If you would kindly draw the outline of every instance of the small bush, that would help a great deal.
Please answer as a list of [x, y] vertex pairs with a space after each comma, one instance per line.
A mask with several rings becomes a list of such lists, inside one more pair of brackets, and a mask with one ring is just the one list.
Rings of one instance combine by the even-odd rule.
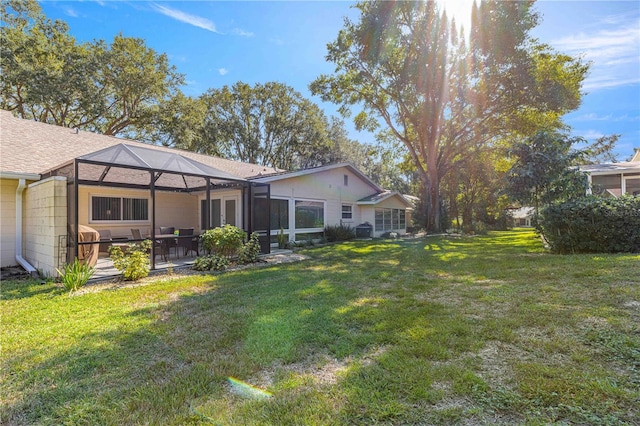
[[236, 256], [243, 244], [246, 234], [244, 231], [237, 227], [227, 224], [227, 225], [205, 231], [201, 236], [202, 246], [208, 253], [212, 253], [229, 259]]
[[81, 263], [76, 257], [73, 263], [65, 265], [63, 271], [56, 269], [60, 276], [63, 285], [70, 293], [77, 290], [86, 284], [93, 275], [95, 271], [94, 268], [86, 264]]
[[282, 228], [281, 227], [280, 232], [277, 236], [277, 240], [278, 246], [279, 249], [283, 249], [286, 248], [288, 241], [287, 242], [287, 237], [284, 233], [284, 229]]
[[253, 232], [249, 239], [239, 251], [238, 256], [238, 263], [243, 264], [254, 263], [258, 261], [258, 257], [261, 251], [258, 233]]
[[153, 244], [150, 240], [146, 240], [138, 244], [129, 244], [127, 249], [124, 251], [118, 246], [110, 246], [109, 253], [115, 268], [121, 271], [124, 280], [133, 281], [143, 278], [149, 275], [150, 267], [150, 262], [149, 253]]
[[229, 264], [229, 259], [218, 255], [210, 255], [198, 257], [194, 260], [193, 269], [200, 271], [222, 271], [226, 269]]
[[325, 227], [324, 232], [325, 237], [329, 242], [344, 241], [348, 241], [354, 239], [356, 236], [355, 230], [348, 225], [342, 225], [330, 226]]
[[548, 243], [552, 252], [559, 253], [597, 253], [640, 252], [640, 197], [625, 196], [618, 198], [606, 198], [592, 196], [550, 206], [543, 210], [537, 222], [537, 228]]

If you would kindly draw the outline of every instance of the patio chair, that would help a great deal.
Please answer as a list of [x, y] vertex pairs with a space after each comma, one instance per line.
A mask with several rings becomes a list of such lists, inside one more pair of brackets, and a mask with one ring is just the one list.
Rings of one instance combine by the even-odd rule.
[[112, 243], [112, 238], [111, 231], [109, 230], [98, 230], [100, 242], [99, 247], [99, 253], [108, 253], [110, 247]]
[[[155, 256], [161, 255], [166, 262], [167, 259], [166, 246], [163, 242], [163, 240], [154, 240], [154, 246]], [[143, 240], [142, 235], [140, 230], [131, 228], [131, 232], [134, 240]]]
[[[183, 238], [177, 238], [177, 246], [184, 249], [184, 256], [186, 256], [189, 251], [195, 251], [199, 257], [199, 250], [198, 246], [199, 242], [197, 237], [194, 237], [194, 228], [180, 228], [178, 236]], [[184, 236], [192, 236], [192, 238], [184, 238]]]
[[131, 232], [134, 240], [140, 240], [142, 239], [141, 232], [139, 229], [131, 229]]
[[[160, 241], [165, 245], [165, 249], [169, 256], [170, 256], [170, 251], [171, 247], [177, 247], [177, 244], [176, 239], [168, 238], [166, 238]], [[176, 228], [172, 227], [160, 227], [160, 234], [166, 235], [173, 234], [174, 234]], [[176, 252], [177, 252], [177, 248], [176, 248]]]

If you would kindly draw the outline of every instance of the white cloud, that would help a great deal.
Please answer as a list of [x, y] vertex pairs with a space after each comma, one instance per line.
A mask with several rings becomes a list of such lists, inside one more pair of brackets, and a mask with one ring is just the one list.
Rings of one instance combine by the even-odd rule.
[[243, 30], [239, 28], [234, 28], [231, 32], [235, 35], [246, 37], [253, 37], [254, 35], [254, 33]]
[[164, 15], [184, 23], [216, 33], [219, 33], [216, 29], [215, 24], [211, 21], [205, 18], [194, 15], [189, 14], [176, 9], [170, 8], [166, 6], [155, 3], [152, 3], [152, 7], [158, 12]]
[[[575, 56], [580, 56], [591, 63], [590, 74], [585, 81], [583, 89], [590, 91], [640, 83], [640, 30], [640, 20], [636, 14], [630, 19], [630, 15], [616, 15], [603, 17], [599, 23], [598, 28], [588, 33], [583, 32], [552, 41], [552, 45], [563, 51]], [[612, 25], [616, 28], [608, 28]]]
[[586, 139], [589, 140], [594, 140], [602, 137], [606, 135], [605, 134], [599, 131], [591, 129], [583, 131], [572, 131], [573, 134], [581, 136]]
[[585, 80], [583, 87], [587, 92], [600, 89], [604, 89], [628, 85], [632, 85], [640, 83], [640, 76], [627, 76], [607, 74], [603, 73], [599, 75], [593, 71], [592, 75]]
[[220, 68], [219, 70], [218, 68], [218, 73], [223, 76], [226, 75], [229, 71], [225, 68]]
[[627, 114], [616, 116], [612, 114], [604, 115], [600, 115], [596, 113], [591, 112], [574, 117], [571, 121], [586, 121], [591, 122], [595, 121], [614, 122], [629, 122], [640, 121], [640, 116], [631, 116]]
[[277, 45], [281, 46], [286, 44], [286, 42], [280, 38], [276, 36], [269, 39], [269, 43], [270, 42]]
[[575, 121], [609, 121], [613, 118], [612, 117], [611, 115], [601, 116], [595, 113], [588, 113], [574, 118]]
[[66, 7], [65, 10], [65, 14], [68, 16], [75, 18], [79, 17], [79, 15], [77, 11], [71, 7]]

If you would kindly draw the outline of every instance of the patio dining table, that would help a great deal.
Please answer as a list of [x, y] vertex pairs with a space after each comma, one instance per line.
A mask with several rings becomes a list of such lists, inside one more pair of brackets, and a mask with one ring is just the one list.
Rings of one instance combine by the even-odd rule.
[[[176, 243], [180, 239], [185, 239], [189, 238], [190, 239], [199, 238], [199, 235], [188, 235], [166, 234], [156, 234], [155, 239], [159, 241], [162, 246], [164, 251], [170, 256], [169, 247], [176, 247], [176, 255], [179, 259], [177, 248], [180, 246]], [[172, 246], [171, 243], [173, 240], [174, 244]]]

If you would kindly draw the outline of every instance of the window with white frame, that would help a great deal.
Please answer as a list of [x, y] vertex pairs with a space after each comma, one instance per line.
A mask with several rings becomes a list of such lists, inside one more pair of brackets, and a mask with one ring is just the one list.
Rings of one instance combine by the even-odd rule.
[[313, 201], [295, 200], [295, 229], [314, 228], [324, 228], [324, 203], [319, 201]]
[[406, 228], [406, 211], [402, 209], [380, 208], [375, 208], [375, 231], [381, 231], [402, 230]]
[[341, 218], [344, 220], [352, 220], [353, 216], [352, 205], [348, 204], [342, 204], [341, 213]]
[[148, 221], [149, 215], [149, 200], [145, 198], [113, 197], [100, 196], [91, 196], [91, 221]]

